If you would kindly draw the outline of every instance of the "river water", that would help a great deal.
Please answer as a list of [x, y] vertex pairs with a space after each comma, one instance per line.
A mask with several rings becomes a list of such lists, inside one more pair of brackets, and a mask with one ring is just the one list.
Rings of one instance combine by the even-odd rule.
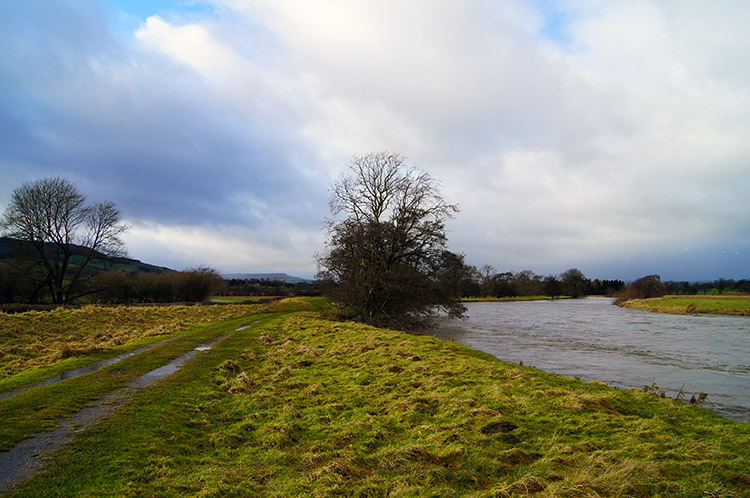
[[623, 308], [613, 305], [610, 298], [587, 298], [574, 300], [465, 303], [469, 313], [464, 320], [447, 320], [430, 333], [491, 354], [500, 359], [587, 381], [598, 380], [620, 388], [639, 388], [656, 385], [670, 397], [676, 397], [681, 390], [686, 400], [703, 392], [709, 396], [704, 406], [732, 420], [750, 421], [750, 317], [704, 315], [690, 316], [661, 314]]

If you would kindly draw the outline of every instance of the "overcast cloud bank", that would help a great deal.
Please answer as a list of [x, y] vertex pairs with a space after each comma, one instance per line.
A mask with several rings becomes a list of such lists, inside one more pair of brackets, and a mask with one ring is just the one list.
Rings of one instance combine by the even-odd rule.
[[324, 250], [322, 221], [327, 213], [327, 189], [352, 155], [385, 149], [399, 152], [443, 182], [445, 198], [462, 209], [449, 226], [450, 247], [474, 264], [554, 274], [575, 266], [591, 277], [631, 279], [658, 272], [667, 280], [750, 277], [750, 215], [746, 206], [750, 183], [750, 39], [744, 34], [750, 8], [746, 2], [566, 1], [443, 1], [377, 2], [215, 0], [182, 7], [179, 2], [55, 1], [35, 0], [0, 4], [0, 172], [0, 207], [7, 203], [14, 187], [42, 176], [65, 175], [94, 200], [114, 200], [133, 228], [125, 238], [132, 257], [174, 268], [207, 263], [225, 272], [282, 271], [307, 277], [315, 273], [314, 252]]

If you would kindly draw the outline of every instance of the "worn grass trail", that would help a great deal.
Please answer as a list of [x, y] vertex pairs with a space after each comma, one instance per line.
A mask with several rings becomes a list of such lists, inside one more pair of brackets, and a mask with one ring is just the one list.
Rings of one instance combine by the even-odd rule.
[[215, 324], [184, 333], [157, 347], [104, 368], [95, 372], [79, 376], [59, 383], [37, 387], [0, 401], [0, 418], [3, 422], [0, 426], [0, 451], [5, 451], [24, 439], [54, 427], [59, 419], [77, 411], [84, 407], [92, 400], [99, 398], [112, 391], [124, 387], [132, 380], [165, 364], [201, 344], [216, 338], [244, 319], [240, 318]]
[[[159, 306], [107, 307], [87, 306], [77, 309], [62, 309], [46, 312], [30, 312], [14, 314], [0, 313], [0, 393], [7, 393], [66, 371], [72, 370], [97, 361], [130, 351], [163, 338], [178, 335], [191, 328], [246, 315], [248, 310], [247, 306], [228, 305], [224, 306]], [[264, 305], [269, 309], [273, 309], [271, 305]]]
[[138, 393], [113, 415], [63, 448], [39, 475], [21, 487], [13, 496], [35, 497], [80, 496], [250, 496], [273, 497], [310, 496], [466, 496], [489, 497], [522, 496], [615, 496], [744, 497], [750, 485], [750, 425], [724, 420], [709, 411], [637, 391], [618, 391], [597, 383], [586, 383], [503, 362], [474, 350], [434, 338], [323, 320], [309, 314], [261, 317], [252, 327], [231, 333], [230, 337], [168, 378]]
[[[101, 367], [90, 373], [48, 384], [38, 385], [37, 381], [52, 369], [64, 372], [65, 360], [45, 366], [31, 368], [11, 377], [6, 385], [21, 386], [21, 391], [0, 393], [0, 452], [0, 490], [6, 490], [12, 481], [29, 474], [28, 468], [37, 468], [39, 459], [33, 455], [46, 452], [69, 439], [65, 434], [69, 428], [77, 429], [78, 424], [89, 425], [111, 410], [110, 403], [118, 404], [128, 397], [128, 392], [145, 386], [156, 376], [167, 374], [166, 367], [198, 352], [197, 346], [211, 344], [221, 338], [236, 327], [248, 326], [261, 312], [282, 313], [300, 309], [310, 309], [316, 305], [315, 301], [289, 300], [270, 306], [235, 307], [222, 309], [205, 307], [185, 318], [177, 317], [177, 323], [192, 322], [205, 322], [207, 317], [220, 318], [225, 320], [193, 328], [159, 337], [160, 341], [133, 352], [132, 348], [142, 343], [139, 339], [143, 332], [125, 334], [136, 338], [122, 346], [132, 351], [116, 363]], [[119, 309], [130, 319], [120, 323], [121, 329], [128, 329], [134, 325], [143, 325], [143, 316], [152, 314], [149, 308]], [[71, 330], [71, 340], [98, 338], [101, 334], [95, 329], [83, 326], [84, 330]], [[58, 310], [47, 314], [47, 318], [53, 323], [71, 317], [67, 310]], [[28, 316], [14, 315], [2, 325], [28, 322]], [[26, 336], [44, 335], [48, 325], [26, 332]], [[172, 329], [175, 325], [172, 314], [158, 329]], [[81, 355], [80, 361], [98, 359], [102, 352], [92, 355]], [[111, 315], [112, 308], [102, 308], [102, 315]], [[76, 325], [77, 321], [68, 320], [67, 327]], [[12, 334], [2, 334], [3, 339], [14, 338]], [[18, 379], [33, 380], [32, 384], [25, 384]], [[87, 308], [87, 315], [91, 315], [92, 308]], [[242, 318], [225, 319], [237, 315]]]

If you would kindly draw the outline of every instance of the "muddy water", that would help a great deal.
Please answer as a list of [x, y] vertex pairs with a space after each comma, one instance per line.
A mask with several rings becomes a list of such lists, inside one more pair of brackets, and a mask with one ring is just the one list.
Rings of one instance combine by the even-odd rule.
[[[31, 438], [24, 440], [9, 451], [0, 453], [0, 492], [8, 491], [20, 482], [34, 474], [43, 463], [44, 455], [62, 446], [77, 434], [90, 428], [103, 418], [112, 412], [136, 390], [146, 387], [159, 379], [174, 373], [186, 362], [201, 352], [210, 349], [229, 335], [224, 335], [210, 342], [202, 344], [190, 351], [184, 353], [167, 364], [153, 370], [130, 382], [127, 387], [113, 392], [94, 402], [89, 406], [75, 413], [68, 419], [57, 420], [57, 427], [52, 431], [40, 433]], [[135, 352], [127, 354], [131, 357]]]
[[597, 380], [623, 388], [639, 388], [655, 384], [673, 398], [682, 390], [686, 399], [703, 391], [709, 395], [706, 407], [730, 419], [750, 422], [750, 317], [666, 315], [616, 307], [608, 298], [588, 298], [576, 300], [536, 301], [500, 303], [467, 303], [468, 318], [464, 320], [446, 320], [433, 334], [489, 353], [503, 360], [532, 366], [551, 372], [584, 380]]

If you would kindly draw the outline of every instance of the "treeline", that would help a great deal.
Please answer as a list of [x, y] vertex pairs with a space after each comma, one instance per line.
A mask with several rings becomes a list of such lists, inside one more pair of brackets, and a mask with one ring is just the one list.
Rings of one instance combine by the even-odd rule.
[[737, 294], [750, 294], [750, 281], [744, 279], [739, 281], [721, 279], [711, 282], [695, 283], [667, 281], [662, 283], [660, 275], [649, 275], [640, 278], [630, 283], [622, 290], [616, 294], [619, 302], [634, 299], [643, 299], [673, 295], [696, 295], [700, 294], [709, 295], [722, 295], [726, 293]]
[[434, 271], [436, 277], [452, 296], [459, 298], [546, 296], [552, 298], [563, 296], [576, 298], [588, 295], [599, 295], [612, 296], [625, 288], [625, 282], [620, 280], [589, 279], [580, 270], [573, 268], [558, 275], [539, 275], [530, 270], [515, 272], [497, 272], [492, 266], [486, 265], [480, 268], [464, 264], [464, 256], [444, 251]]
[[677, 282], [671, 281], [665, 282], [665, 293], [672, 295], [692, 295], [705, 294], [703, 295], [714, 294], [721, 295], [725, 293], [740, 294], [750, 294], [750, 280], [744, 279], [736, 281], [732, 279], [722, 279], [724, 278], [709, 282], [698, 282], [690, 283], [686, 281]]
[[[134, 274], [121, 271], [106, 271], [92, 274], [76, 281], [76, 302], [85, 303], [118, 304], [191, 302], [203, 302], [213, 295], [226, 293], [226, 281], [214, 270], [205, 266], [184, 271], [171, 271], [160, 273], [138, 273]], [[51, 291], [42, 268], [31, 266], [20, 267], [7, 263], [0, 263], [0, 304], [20, 303], [27, 304], [41, 304], [52, 303]]]
[[231, 279], [226, 281], [226, 295], [231, 296], [280, 296], [284, 297], [295, 296], [318, 296], [321, 292], [316, 283], [306, 282], [292, 283], [279, 280], [251, 279]]
[[142, 273], [131, 277], [121, 272], [106, 272], [96, 275], [92, 281], [92, 285], [97, 291], [91, 295], [91, 302], [113, 304], [152, 303], [198, 302], [207, 301], [211, 296], [225, 293], [226, 283], [219, 273], [209, 267], [200, 267], [183, 271], [174, 271], [157, 274]]

